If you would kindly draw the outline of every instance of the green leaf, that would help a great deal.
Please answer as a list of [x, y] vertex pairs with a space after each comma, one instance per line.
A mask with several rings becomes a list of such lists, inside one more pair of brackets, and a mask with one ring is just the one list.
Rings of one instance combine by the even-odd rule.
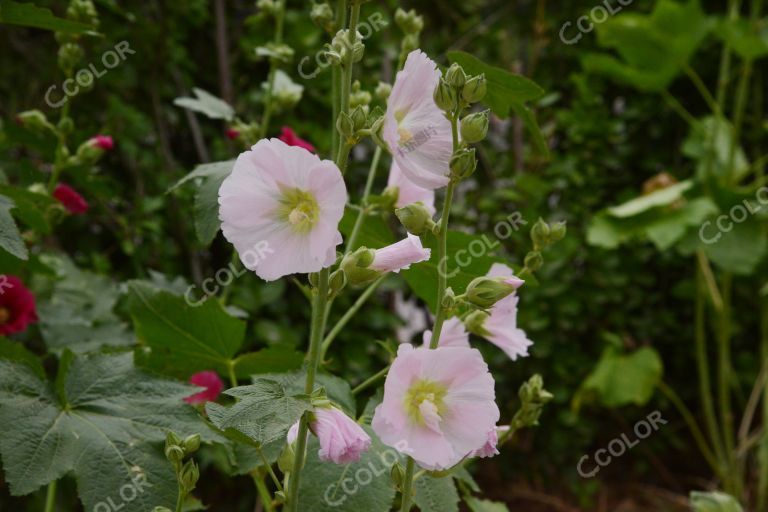
[[645, 232], [648, 237], [656, 246], [660, 250], [666, 250], [682, 239], [690, 227], [699, 227], [706, 218], [718, 212], [718, 208], [712, 200], [706, 197], [702, 197], [687, 202], [682, 206], [673, 210], [646, 227]]
[[[391, 244], [395, 241], [391, 231], [386, 222], [381, 216], [373, 215], [369, 215], [364, 221], [360, 230], [354, 247], [348, 248], [351, 250], [364, 246], [374, 249], [384, 247]], [[348, 207], [345, 210], [344, 215], [339, 225], [339, 229], [346, 238], [350, 236], [359, 213], [359, 212]]]
[[226, 176], [230, 174], [236, 160], [229, 160], [197, 165], [195, 169], [183, 177], [167, 190], [166, 193], [170, 193], [188, 182], [199, 178], [203, 179], [222, 175]]
[[735, 498], [727, 494], [719, 492], [703, 492], [693, 491], [690, 495], [690, 503], [694, 512], [743, 512], [743, 508]]
[[724, 41], [728, 46], [732, 50], [744, 59], [754, 60], [764, 57], [768, 55], [768, 26], [765, 21], [752, 21], [748, 19], [732, 19], [728, 18], [720, 21], [716, 29], [716, 33], [720, 39]]
[[609, 407], [618, 407], [631, 404], [642, 406], [650, 400], [656, 387], [661, 380], [663, 371], [662, 361], [655, 349], [648, 347], [644, 347], [628, 355], [618, 354], [614, 348], [607, 348], [603, 353], [595, 368], [583, 383], [579, 395], [583, 393], [596, 393], [603, 405]]
[[301, 366], [304, 358], [303, 354], [289, 347], [277, 345], [260, 350], [240, 355], [234, 360], [235, 372], [238, 378], [248, 378], [253, 375], [276, 372], [287, 372], [298, 370]]
[[697, 0], [692, 0], [682, 3], [671, 0], [659, 0], [651, 14], [638, 14], [631, 12], [624, 12], [596, 25], [598, 43], [603, 47], [615, 49], [620, 58], [602, 54], [587, 54], [581, 62], [587, 71], [605, 74], [617, 80], [645, 91], [664, 91], [683, 69], [711, 29], [711, 23], [702, 10]]
[[[707, 233], [711, 230], [721, 236], [712, 243], [704, 243], [698, 238], [698, 243], [712, 262], [724, 271], [730, 272], [741, 275], [749, 275], [753, 273], [768, 252], [768, 242], [762, 224], [752, 216], [745, 221], [740, 223], [732, 222], [732, 227], [730, 231], [724, 232], [718, 229], [713, 218], [713, 225], [708, 228]], [[714, 239], [715, 234], [707, 234], [708, 240]]]
[[465, 52], [459, 51], [450, 51], [447, 55], [450, 61], [460, 64], [465, 72], [471, 75], [478, 75], [484, 72], [487, 82], [487, 93], [482, 102], [486, 105], [498, 116], [502, 118], [507, 118], [513, 105], [535, 100], [540, 98], [546, 93], [543, 89], [530, 79], [484, 63], [475, 57]]
[[548, 159], [550, 155], [548, 144], [539, 126], [534, 113], [526, 106], [522, 103], [512, 103], [511, 107], [517, 116], [522, 120], [523, 124], [530, 134], [532, 138], [533, 146], [536, 152], [545, 158]]
[[486, 500], [482, 500], [469, 496], [465, 498], [466, 505], [467, 504], [472, 512], [509, 512], [507, 506], [503, 503]]
[[693, 186], [692, 180], [687, 180], [659, 190], [646, 195], [640, 196], [621, 205], [613, 207], [607, 209], [608, 213], [615, 217], [622, 218], [631, 217], [655, 207], [669, 205], [683, 197], [683, 194]]
[[429, 475], [425, 475], [414, 481], [415, 492], [414, 501], [422, 512], [458, 512], [458, 507], [459, 497], [452, 477], [448, 476], [440, 478], [435, 478]]
[[235, 114], [234, 110], [228, 103], [200, 88], [193, 88], [194, 97], [179, 97], [174, 100], [174, 105], [196, 112], [203, 114], [212, 119], [222, 119], [228, 121], [234, 120]]
[[11, 341], [4, 337], [0, 337], [0, 360], [4, 360], [9, 362], [18, 363], [27, 366], [35, 376], [41, 379], [45, 379], [46, 375], [44, 369], [37, 356], [30, 352], [20, 343]]
[[137, 351], [137, 357], [141, 364], [156, 371], [184, 379], [199, 371], [210, 369], [226, 376], [233, 358], [242, 345], [245, 332], [245, 323], [229, 315], [217, 300], [208, 299], [197, 307], [192, 306], [183, 298], [139, 281], [131, 281], [128, 286], [130, 293], [130, 311], [138, 338], [145, 347]]
[[255, 445], [263, 446], [280, 439], [284, 439], [289, 428], [300, 418], [303, 413], [311, 408], [309, 397], [302, 394], [292, 394], [281, 382], [259, 377], [253, 384], [229, 389], [223, 393], [236, 399], [234, 405], [226, 406], [209, 402], [206, 407], [207, 412], [212, 423], [227, 434], [243, 435]]
[[15, 203], [8, 197], [0, 195], [0, 247], [17, 258], [24, 260], [28, 260], [28, 251], [17, 226], [9, 211], [15, 207]]
[[395, 494], [390, 475], [391, 467], [399, 458], [398, 451], [383, 445], [369, 427], [363, 426], [367, 433], [371, 436], [372, 442], [370, 449], [363, 453], [358, 462], [344, 465], [339, 465], [319, 460], [318, 454], [319, 444], [315, 437], [311, 436], [308, 443], [307, 461], [302, 473], [299, 492], [300, 509], [316, 512], [390, 512]]
[[42, 259], [45, 264], [54, 269], [57, 279], [54, 283], [50, 298], [44, 300], [39, 304], [40, 329], [49, 351], [58, 352], [66, 348], [78, 353], [88, 352], [105, 346], [122, 347], [133, 345], [135, 338], [128, 328], [113, 312], [119, 296], [118, 286], [106, 277], [78, 269], [66, 256], [45, 255]]
[[[728, 178], [734, 182], [738, 182], [749, 173], [750, 167], [744, 152], [740, 146], [733, 148], [733, 125], [726, 120], [709, 116], [697, 121], [692, 128], [682, 147], [682, 153], [697, 161], [697, 176], [704, 182], [711, 174], [724, 180]], [[731, 164], [731, 153], [733, 153], [733, 164]]]
[[[169, 428], [182, 436], [200, 433], [205, 441], [223, 441], [211, 432], [194, 408], [182, 401], [195, 391], [191, 387], [151, 376], [134, 369], [131, 354], [73, 356], [67, 351], [57, 379], [60, 398], [49, 383], [27, 365], [7, 356], [0, 349], [0, 426], [4, 435], [0, 439], [0, 448], [6, 477], [13, 495], [28, 494], [70, 472], [75, 474], [79, 495], [86, 510], [94, 510], [98, 504], [109, 499], [124, 503], [123, 512], [144, 512], [158, 505], [172, 507], [175, 501], [177, 486], [173, 472], [162, 451], [162, 443]], [[134, 487], [135, 500], [121, 500], [120, 490], [125, 486]]]
[[35, 6], [32, 2], [23, 3], [5, 0], [0, 5], [0, 23], [14, 25], [44, 29], [52, 31], [74, 34], [78, 34], [93, 31], [94, 27], [86, 24], [61, 18], [55, 17], [50, 9]]
[[[356, 403], [349, 385], [345, 380], [326, 373], [317, 373], [315, 380], [315, 390], [321, 387], [325, 389], [327, 397], [334, 402], [347, 412], [352, 417], [356, 416]], [[300, 371], [301, 372], [281, 373], [254, 376], [254, 380], [263, 379], [273, 380], [281, 384], [290, 394], [299, 395], [304, 392], [306, 376], [306, 372]]]
[[55, 200], [46, 194], [42, 194], [15, 187], [0, 185], [0, 194], [9, 198], [15, 203], [15, 215], [29, 227], [42, 234], [50, 234], [50, 227], [46, 213], [49, 208], [57, 204]]

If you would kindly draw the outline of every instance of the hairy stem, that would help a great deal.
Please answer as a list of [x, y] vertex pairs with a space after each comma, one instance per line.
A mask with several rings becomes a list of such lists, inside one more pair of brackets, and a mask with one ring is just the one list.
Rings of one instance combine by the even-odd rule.
[[400, 511], [403, 512], [409, 512], [411, 508], [412, 490], [412, 486], [414, 478], [414, 469], [415, 465], [414, 461], [410, 456], [407, 459], [405, 475], [402, 490], [401, 506]]
[[[270, 59], [270, 65], [267, 89], [265, 96], [265, 107], [264, 114], [262, 118], [261, 129], [261, 139], [267, 136], [273, 108], [273, 94], [276, 74], [278, 66], [278, 62], [274, 59]], [[286, 0], [278, 0], [275, 15], [275, 21], [276, 27], [273, 42], [277, 44], [282, 44], [285, 9]]]

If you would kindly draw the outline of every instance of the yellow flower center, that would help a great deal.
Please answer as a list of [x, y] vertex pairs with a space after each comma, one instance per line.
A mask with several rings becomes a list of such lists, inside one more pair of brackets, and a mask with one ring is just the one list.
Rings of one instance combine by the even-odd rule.
[[280, 219], [287, 220], [294, 230], [300, 233], [306, 233], [310, 231], [318, 221], [320, 210], [316, 200], [312, 194], [308, 192], [294, 188], [282, 190], [283, 196], [280, 201], [280, 206], [278, 210], [278, 215]]
[[3, 325], [7, 323], [10, 319], [11, 315], [9, 309], [4, 307], [0, 307], [0, 325]]
[[409, 388], [404, 397], [404, 406], [409, 417], [415, 422], [421, 425], [427, 424], [422, 413], [421, 406], [425, 401], [431, 403], [435, 408], [439, 416], [443, 418], [446, 407], [444, 402], [444, 398], [448, 390], [446, 386], [438, 382], [426, 380], [418, 380]]

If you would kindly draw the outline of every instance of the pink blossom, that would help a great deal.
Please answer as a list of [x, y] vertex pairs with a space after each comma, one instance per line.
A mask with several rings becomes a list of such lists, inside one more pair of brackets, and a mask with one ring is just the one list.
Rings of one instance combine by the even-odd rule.
[[277, 139], [263, 139], [237, 158], [232, 172], [224, 181], [219, 190], [219, 213], [225, 238], [235, 246], [245, 267], [253, 271], [264, 280], [271, 281], [290, 274], [316, 272], [333, 264], [336, 259], [336, 247], [343, 241], [338, 226], [343, 215], [347, 197], [346, 187], [338, 167], [330, 160], [323, 160], [301, 148], [288, 145]]
[[224, 384], [216, 372], [210, 371], [202, 371], [191, 375], [189, 382], [197, 386], [205, 388], [205, 389], [184, 399], [187, 402], [191, 404], [197, 404], [216, 400], [224, 387]]
[[404, 174], [416, 185], [432, 190], [447, 185], [449, 181], [449, 163], [453, 152], [451, 124], [434, 102], [433, 93], [439, 82], [441, 74], [435, 63], [419, 50], [414, 50], [408, 55], [403, 70], [398, 73], [388, 100], [382, 135], [384, 140], [388, 145], [395, 161]]
[[487, 434], [495, 425], [499, 418], [499, 409], [495, 403], [494, 381], [478, 350], [465, 347], [442, 347], [432, 350], [404, 344], [399, 347], [398, 354], [389, 371], [385, 382], [383, 402], [376, 408], [372, 422], [372, 427], [382, 442], [412, 457], [422, 467], [429, 470], [442, 470], [452, 467], [471, 453], [483, 447], [487, 441]]
[[339, 409], [335, 407], [325, 408], [320, 407], [314, 410], [315, 419], [311, 425], [311, 429], [319, 439], [320, 447], [318, 454], [320, 459], [326, 461], [330, 460], [337, 464], [345, 464], [358, 461], [362, 453], [370, 447], [371, 439], [361, 426]]
[[89, 139], [89, 143], [94, 146], [105, 151], [113, 150], [114, 144], [113, 139], [111, 136], [98, 134]]
[[305, 140], [299, 137], [294, 130], [287, 126], [283, 126], [281, 130], [280, 140], [291, 146], [301, 147], [305, 149], [310, 152], [315, 153], [315, 148], [312, 144]]
[[87, 212], [89, 208], [89, 204], [87, 202], [75, 189], [68, 185], [63, 183], [60, 183], [56, 185], [52, 196], [60, 202], [69, 213], [76, 215], [83, 214]]
[[294, 444], [297, 439], [300, 425], [300, 421], [296, 421], [289, 429], [287, 433], [286, 438], [288, 444]]
[[498, 278], [502, 278], [504, 282], [516, 288], [520, 288], [525, 282], [525, 281], [515, 276], [512, 269], [506, 265], [501, 263], [494, 263], [486, 275], [487, 277]]
[[409, 233], [405, 239], [380, 249], [375, 250], [374, 259], [369, 268], [382, 272], [398, 272], [402, 269], [407, 269], [413, 264], [424, 261], [429, 260], [432, 250], [423, 248], [420, 238]]
[[[438, 343], [438, 347], [469, 347], [469, 335], [462, 321], [457, 317], [452, 317], [444, 322]], [[432, 335], [432, 330], [426, 330], [423, 334], [423, 338], [424, 346], [429, 347]]]
[[233, 128], [227, 128], [225, 131], [225, 135], [228, 139], [232, 140], [236, 140], [239, 136], [239, 131]]
[[503, 433], [509, 430], [510, 426], [501, 426], [499, 427], [495, 427], [490, 430], [485, 445], [471, 454], [470, 457], [488, 458], [500, 454], [497, 447], [498, 441], [498, 436], [499, 432]]
[[526, 333], [521, 329], [517, 327], [517, 306], [519, 298], [516, 293], [497, 302], [490, 310], [490, 315], [483, 324], [482, 328], [484, 332], [483, 337], [503, 350], [513, 361], [520, 357], [528, 356], [528, 349], [533, 343], [527, 337]]
[[436, 211], [434, 204], [435, 200], [435, 194], [434, 190], [423, 188], [417, 185], [404, 175], [394, 159], [393, 160], [390, 169], [387, 186], [389, 188], [397, 187], [398, 191], [398, 198], [395, 204], [396, 208], [401, 208], [410, 204], [421, 202], [433, 216]]

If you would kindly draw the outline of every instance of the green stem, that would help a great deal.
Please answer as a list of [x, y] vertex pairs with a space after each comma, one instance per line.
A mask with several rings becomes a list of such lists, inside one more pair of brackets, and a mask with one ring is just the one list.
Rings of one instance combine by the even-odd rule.
[[387, 366], [351, 390], [353, 395], [357, 395], [358, 394], [382, 378], [385, 377], [391, 367]]
[[272, 512], [274, 509], [272, 502], [272, 498], [264, 480], [264, 476], [259, 470], [252, 472], [252, 476], [258, 492], [263, 508], [264, 512]]
[[353, 251], [361, 228], [364, 220], [367, 214], [366, 205], [369, 196], [373, 185], [380, 158], [382, 154], [382, 148], [378, 145], [373, 156], [362, 198], [361, 199], [360, 203], [363, 207], [358, 213], [353, 229], [347, 242], [347, 252]]
[[696, 71], [687, 64], [684, 65], [684, 70], [694, 84], [694, 85], [702, 96], [709, 107], [715, 116], [720, 117], [722, 116], [722, 109], [716, 100], [712, 95], [700, 76]]
[[682, 105], [674, 96], [664, 89], [661, 93], [662, 96], [670, 107], [691, 126], [695, 124], [696, 120], [694, 116], [686, 109]]
[[[268, 77], [268, 84], [265, 96], [265, 107], [264, 114], [262, 118], [261, 129], [261, 139], [267, 136], [273, 108], [273, 94], [278, 62], [274, 59], [270, 59], [270, 67]], [[283, 35], [284, 17], [286, 0], [278, 0], [277, 7], [275, 14], [275, 21], [276, 25], [275, 34], [273, 39], [274, 43], [278, 44], [282, 43]]]
[[386, 277], [386, 273], [371, 283], [358, 298], [353, 305], [334, 326], [322, 342], [321, 355], [321, 360], [323, 360], [328, 349], [335, 338], [339, 333], [364, 304], [371, 295]]
[[729, 475], [732, 480], [729, 490], [733, 495], [739, 497], [741, 490], [741, 478], [736, 472], [736, 460], [734, 430], [734, 420], [731, 401], [731, 374], [732, 370], [731, 351], [731, 279], [730, 273], [724, 273], [722, 279], [722, 288], [723, 308], [718, 317], [718, 352], [719, 368], [718, 393], [720, 408], [721, 421], [723, 428], [724, 445], [729, 467]]
[[236, 375], [234, 366], [235, 366], [234, 360], [229, 359], [227, 362], [228, 378], [229, 376], [230, 386], [233, 388], [238, 386], [237, 376]]
[[259, 456], [270, 477], [275, 485], [278, 491], [283, 491], [283, 488], [272, 467], [268, 460], [266, 458], [261, 448], [256, 448]]
[[178, 492], [177, 496], [177, 500], [175, 508], [175, 512], [183, 512], [183, 504], [185, 496], [181, 483], [179, 479], [179, 475], [177, 473]]
[[411, 508], [412, 488], [414, 478], [414, 468], [415, 464], [413, 458], [409, 457], [407, 459], [405, 475], [402, 490], [401, 507], [399, 512], [409, 512]]
[[[763, 408], [763, 434], [759, 454], [758, 498], [758, 511], [763, 512], [768, 511], [768, 382], [766, 382], [763, 392], [762, 402]], [[761, 336], [762, 340], [761, 345], [762, 361], [768, 361], [768, 298], [762, 298], [761, 331]]]
[[44, 512], [53, 512], [55, 509], [55, 503], [57, 484], [57, 480], [54, 480], [48, 484], [46, 496], [46, 500]]

